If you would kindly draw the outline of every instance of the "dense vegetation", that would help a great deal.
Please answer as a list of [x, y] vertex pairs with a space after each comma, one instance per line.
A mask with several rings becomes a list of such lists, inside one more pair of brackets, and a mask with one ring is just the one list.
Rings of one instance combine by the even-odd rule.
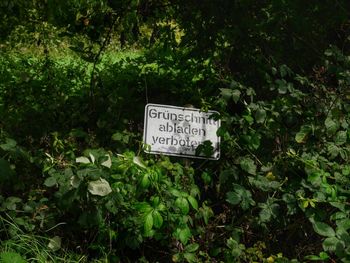
[[[350, 103], [350, 7], [346, 0], [328, 1], [255, 1], [245, 0], [187, 1], [141, 0], [119, 1], [97, 0], [1, 0], [0, 8], [0, 262], [277, 262], [350, 262]], [[144, 107], [148, 102], [181, 106], [191, 104], [205, 111], [213, 109], [219, 111], [222, 124], [218, 134], [221, 138], [221, 159], [217, 161], [150, 155], [143, 152], [142, 136]]]

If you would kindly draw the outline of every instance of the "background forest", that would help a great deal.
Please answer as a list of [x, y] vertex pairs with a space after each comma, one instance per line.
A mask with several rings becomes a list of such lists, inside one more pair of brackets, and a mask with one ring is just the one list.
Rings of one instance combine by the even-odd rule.
[[[346, 262], [350, 262], [350, 87], [350, 4], [344, 0], [303, 1], [271, 0], [255, 1], [247, 0], [0, 0], [0, 263], [40, 262]], [[144, 154], [142, 139], [144, 107], [148, 102], [179, 106], [190, 104], [203, 110], [219, 111], [222, 125], [218, 133], [221, 138], [221, 159], [216, 161]]]

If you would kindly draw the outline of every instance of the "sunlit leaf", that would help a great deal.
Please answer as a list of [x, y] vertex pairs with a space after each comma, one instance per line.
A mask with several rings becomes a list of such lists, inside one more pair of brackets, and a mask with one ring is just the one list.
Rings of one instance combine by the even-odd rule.
[[315, 221], [313, 224], [313, 228], [316, 233], [323, 236], [328, 237], [333, 237], [335, 236], [335, 232], [332, 227], [325, 223], [321, 222], [319, 222]]
[[78, 163], [82, 163], [86, 164], [90, 163], [90, 160], [86, 157], [81, 156], [81, 157], [76, 158], [76, 162]]
[[61, 238], [58, 236], [54, 236], [56, 237], [51, 238], [49, 241], [48, 247], [52, 250], [55, 251], [59, 250], [61, 247]]
[[109, 184], [105, 179], [101, 178], [98, 180], [89, 182], [88, 189], [88, 190], [91, 194], [101, 196], [105, 196], [111, 193], [112, 191], [112, 190]]

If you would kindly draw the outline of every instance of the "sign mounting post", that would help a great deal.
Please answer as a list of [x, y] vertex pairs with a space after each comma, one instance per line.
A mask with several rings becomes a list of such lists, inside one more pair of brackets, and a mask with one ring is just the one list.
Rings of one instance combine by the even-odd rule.
[[[154, 154], [160, 154], [194, 158], [201, 158], [217, 160], [220, 158], [220, 138], [216, 133], [220, 126], [220, 120], [216, 120], [212, 118], [212, 114], [219, 114], [215, 111], [202, 112], [198, 109], [157, 104], [147, 104], [145, 108], [144, 131], [143, 138], [144, 142], [147, 146], [145, 151]], [[208, 144], [213, 147], [212, 156], [207, 156], [203, 154], [196, 155], [196, 150], [198, 146], [204, 144]]]

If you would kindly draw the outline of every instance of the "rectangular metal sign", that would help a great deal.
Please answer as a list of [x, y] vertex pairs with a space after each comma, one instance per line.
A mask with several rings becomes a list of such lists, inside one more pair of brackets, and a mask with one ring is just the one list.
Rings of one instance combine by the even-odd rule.
[[[144, 129], [143, 139], [146, 146], [145, 152], [149, 153], [169, 155], [185, 157], [213, 159], [216, 160], [220, 158], [220, 138], [216, 133], [220, 126], [220, 120], [214, 120], [211, 116], [219, 113], [215, 111], [202, 112], [198, 109], [156, 104], [147, 104], [145, 108]], [[208, 143], [213, 147], [212, 155], [208, 157], [203, 154], [196, 155], [196, 148], [200, 145]]]

